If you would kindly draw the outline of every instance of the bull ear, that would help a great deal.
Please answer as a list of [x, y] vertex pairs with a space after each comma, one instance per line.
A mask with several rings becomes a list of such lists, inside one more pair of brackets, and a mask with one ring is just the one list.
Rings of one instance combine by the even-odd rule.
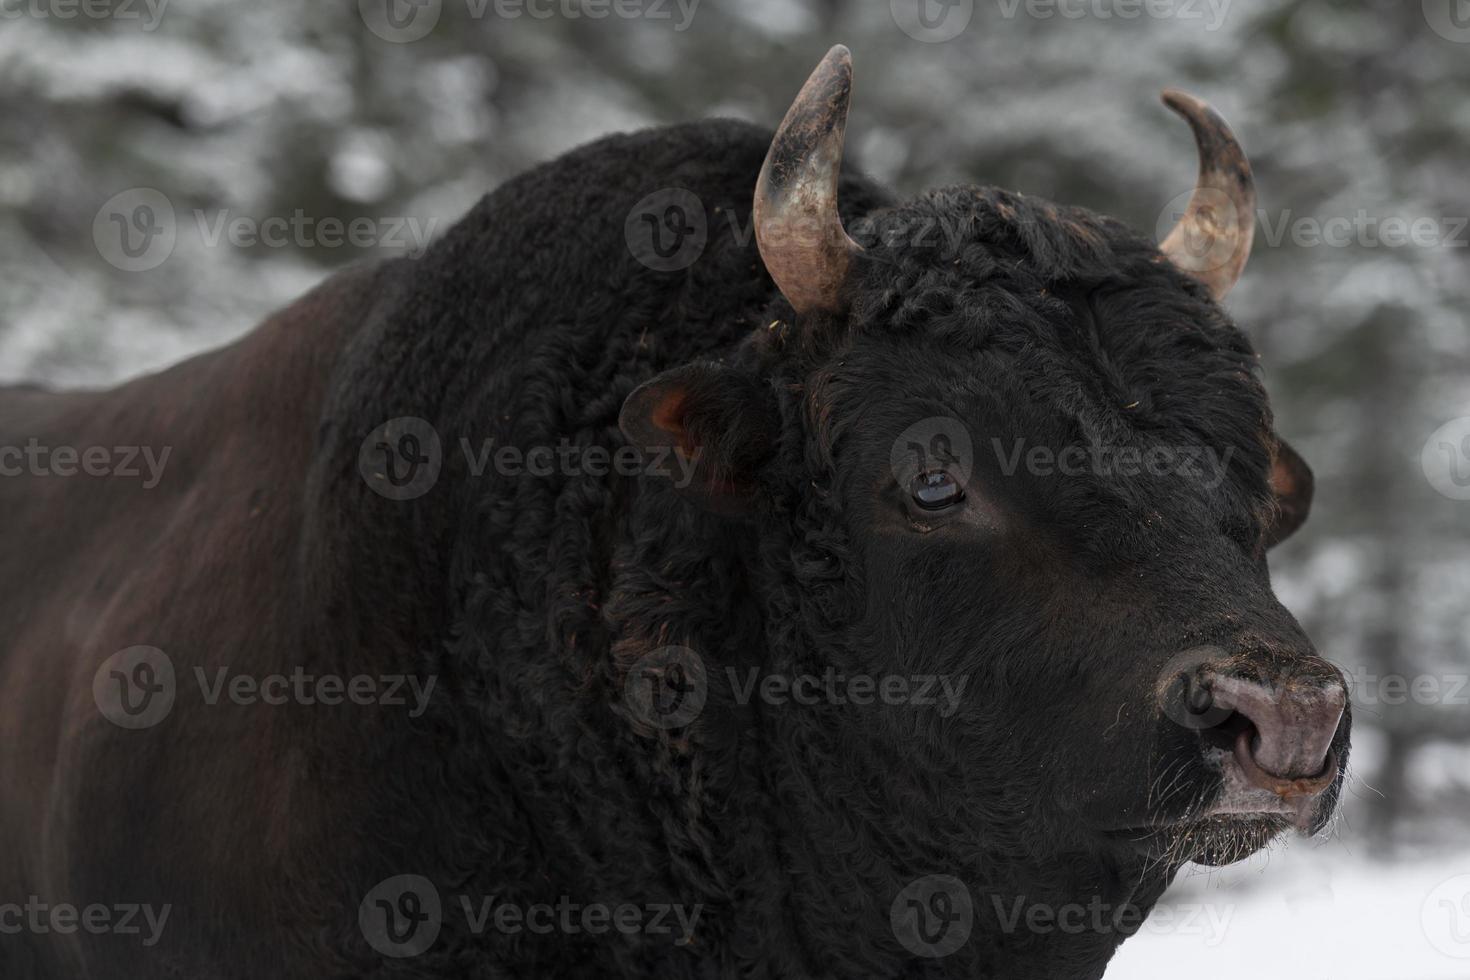
[[619, 426], [629, 442], [644, 452], [646, 473], [669, 481], [675, 489], [713, 511], [729, 514], [745, 513], [755, 495], [760, 470], [774, 451], [780, 424], [769, 386], [758, 376], [717, 364], [689, 364], [660, 374], [635, 389], [627, 398], [619, 415]]
[[1310, 468], [1302, 458], [1288, 443], [1278, 438], [1268, 482], [1276, 500], [1274, 518], [1266, 531], [1265, 543], [1267, 548], [1273, 547], [1294, 533], [1307, 519], [1314, 490], [1314, 477]]

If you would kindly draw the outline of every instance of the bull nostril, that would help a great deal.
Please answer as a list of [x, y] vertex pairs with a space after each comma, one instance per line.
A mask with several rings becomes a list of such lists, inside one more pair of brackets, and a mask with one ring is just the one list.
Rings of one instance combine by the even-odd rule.
[[1234, 747], [1234, 756], [1249, 782], [1273, 792], [1284, 799], [1291, 799], [1316, 796], [1328, 788], [1336, 778], [1338, 767], [1336, 753], [1329, 749], [1320, 771], [1314, 775], [1291, 778], [1279, 777], [1262, 769], [1256, 761], [1256, 748], [1259, 744], [1259, 737], [1253, 726], [1246, 726], [1239, 732]]
[[1346, 694], [1341, 682], [1322, 683], [1312, 679], [1280, 684], [1267, 684], [1241, 677], [1216, 674], [1210, 681], [1216, 709], [1232, 708], [1237, 722], [1220, 726], [1234, 741], [1234, 753], [1248, 772], [1259, 772], [1264, 778], [1276, 781], [1317, 781], [1329, 767], [1330, 749], [1346, 706]]

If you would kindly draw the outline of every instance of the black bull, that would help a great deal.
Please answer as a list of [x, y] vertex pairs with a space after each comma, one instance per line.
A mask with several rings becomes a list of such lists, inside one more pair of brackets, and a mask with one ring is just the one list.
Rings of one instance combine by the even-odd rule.
[[[1237, 859], [1290, 825], [1317, 831], [1332, 812], [1347, 754], [1340, 681], [1269, 592], [1263, 551], [1304, 519], [1311, 474], [1273, 432], [1248, 343], [1215, 302], [1239, 273], [1249, 243], [1195, 268], [1171, 235], [1162, 252], [1110, 220], [987, 188], [949, 188], [901, 205], [867, 179], [837, 172], [850, 78], [845, 52], [834, 48], [777, 134], [718, 121], [609, 138], [532, 171], [490, 195], [423, 257], [347, 269], [234, 344], [105, 392], [0, 391], [0, 502], [8, 545], [0, 555], [0, 974], [7, 977], [656, 976], [1096, 976], [1187, 859]], [[1012, 448], [1119, 444], [1174, 447], [1230, 461], [1220, 473], [1038, 467]], [[1219, 119], [1177, 96], [1201, 137], [1201, 188], [1239, 195], [1250, 173]], [[1075, 907], [1100, 910], [1076, 930], [1038, 926]], [[706, 239], [682, 262], [675, 239], [693, 220]], [[890, 451], [919, 423], [919, 459]]]

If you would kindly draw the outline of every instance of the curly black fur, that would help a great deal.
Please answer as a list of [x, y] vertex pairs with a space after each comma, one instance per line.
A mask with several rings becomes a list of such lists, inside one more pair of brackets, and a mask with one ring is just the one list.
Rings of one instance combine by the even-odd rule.
[[[455, 693], [421, 729], [380, 736], [368, 749], [391, 776], [371, 787], [376, 860], [359, 865], [351, 896], [394, 869], [421, 868], [449, 891], [525, 904], [569, 893], [584, 902], [669, 901], [704, 907], [693, 941], [471, 936], [457, 916], [428, 955], [399, 968], [407, 974], [509, 975], [1096, 976], [1121, 935], [1030, 936], [993, 929], [992, 895], [1054, 904], [1091, 898], [1150, 907], [1172, 873], [1088, 833], [1066, 755], [1093, 760], [1090, 778], [1144, 800], [1151, 730], [1130, 755], [1087, 750], [1065, 705], [1116, 685], [1088, 674], [1080, 633], [1112, 627], [1155, 650], [1168, 644], [1116, 619], [1165, 582], [1164, 604], [1205, 633], [1230, 577], [1249, 577], [1270, 618], [1282, 615], [1258, 582], [1270, 418], [1248, 343], [1194, 283], [1164, 262], [1152, 244], [1108, 220], [994, 189], [950, 188], [902, 205], [857, 176], [842, 181], [847, 222], [867, 245], [846, 318], [798, 324], [764, 273], [748, 232], [750, 190], [770, 136], [750, 126], [715, 121], [602, 140], [525, 175], [489, 197], [418, 264], [402, 266], [336, 384], [323, 460], [345, 460], [371, 427], [397, 414], [430, 418], [449, 444], [464, 434], [516, 445], [618, 446], [617, 410], [635, 386], [668, 367], [708, 361], [714, 392], [691, 397], [704, 415], [685, 420], [718, 470], [743, 470], [761, 485], [756, 516], [740, 522], [688, 505], [655, 478], [447, 479], [442, 490], [409, 507], [375, 499], [342, 464], [317, 496], [324, 515], [343, 524], [341, 631], [399, 610], [402, 648], [432, 651], [422, 669], [452, 679]], [[1008, 489], [1007, 502], [1069, 566], [1008, 615], [988, 577], [1031, 578], [1000, 555], [970, 558], [962, 581], [934, 555], [899, 552], [897, 567], [875, 567], [863, 454], [922, 404], [976, 398], [1008, 432], [1053, 444], [1158, 440], [1234, 448], [1236, 468], [1219, 492], [1160, 501], [1158, 486], [1040, 480]], [[875, 675], [920, 666], [980, 674], [974, 707], [949, 720], [894, 711], [737, 704], [725, 667], [790, 675], [832, 667]], [[928, 962], [909, 956], [887, 926], [890, 901], [913, 876], [943, 872], [966, 879], [980, 912], [976, 936], [958, 954]], [[624, 705], [625, 672], [642, 654], [673, 643], [695, 649], [711, 668], [709, 704], [688, 728], [649, 732]], [[623, 241], [623, 221], [638, 198], [668, 185], [693, 191], [706, 206], [710, 244], [687, 272], [654, 272], [635, 262]], [[909, 621], [946, 603], [994, 612], [978, 622]], [[719, 403], [718, 372], [730, 374], [733, 405]], [[1165, 613], [1153, 628], [1187, 633]]]
[[[1268, 588], [1262, 545], [1271, 516], [1271, 418], [1248, 341], [1198, 286], [1116, 221], [991, 188], [949, 187], [905, 203], [852, 172], [840, 184], [844, 221], [863, 245], [843, 316], [796, 317], [764, 271], [750, 229], [750, 196], [771, 134], [740, 122], [714, 121], [606, 138], [520, 176], [484, 199], [423, 257], [355, 272], [301, 485], [298, 516], [261, 602], [275, 661], [355, 674], [407, 670], [439, 679], [428, 713], [290, 711], [268, 737], [279, 753], [268, 798], [216, 783], [211, 791], [268, 827], [219, 867], [259, 869], [177, 913], [182, 939], [163, 962], [190, 976], [577, 977], [1097, 977], [1132, 923], [1065, 933], [1005, 924], [1012, 908], [1090, 903], [1148, 911], [1189, 849], [1140, 846], [1126, 830], [1194, 806], [1212, 790], [1208, 772], [1176, 773], [1199, 746], [1158, 717], [1154, 674], [1172, 652], [1206, 640], [1266, 653], [1310, 648]], [[671, 369], [683, 387], [679, 419], [700, 460], [703, 501], [656, 475], [475, 475], [460, 445], [624, 447], [618, 414], [634, 388]], [[903, 427], [928, 415], [961, 417], [977, 440], [977, 480], [995, 528], [927, 527], [888, 488], [888, 449]], [[1040, 445], [1206, 446], [1233, 454], [1225, 482], [998, 473], [990, 438]], [[946, 674], [969, 679], [964, 700], [949, 716], [908, 705], [777, 704], [739, 697], [732, 677], [821, 673]], [[477, 930], [462, 905], [555, 903], [563, 896], [578, 905], [672, 903], [700, 910], [690, 935]], [[428, 419], [445, 447], [439, 483], [422, 498], [394, 502], [372, 493], [357, 470], [358, 446], [387, 418]], [[404, 873], [426, 877], [444, 902], [443, 930], [426, 952], [399, 960], [370, 948], [359, 929], [358, 906], [380, 880]], [[623, 226], [636, 201], [668, 186], [689, 190], [704, 204], [709, 243], [687, 270], [655, 272], [629, 253]], [[889, 912], [904, 886], [930, 873], [958, 877], [974, 900], [975, 924], [967, 943], [943, 958], [917, 958], [895, 936]], [[629, 674], [652, 650], [675, 645], [694, 650], [708, 671], [707, 704], [686, 726], [650, 727], [627, 698]], [[258, 734], [195, 728], [195, 759], [235, 734], [248, 755]], [[176, 883], [200, 872], [198, 863], [157, 872]]]

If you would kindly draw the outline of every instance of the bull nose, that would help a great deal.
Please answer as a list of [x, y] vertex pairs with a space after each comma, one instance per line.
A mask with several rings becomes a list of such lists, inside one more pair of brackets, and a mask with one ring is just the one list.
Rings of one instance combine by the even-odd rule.
[[1317, 792], [1336, 776], [1335, 765], [1329, 765], [1330, 749], [1346, 707], [1347, 691], [1340, 677], [1309, 674], [1270, 684], [1230, 674], [1212, 673], [1205, 681], [1215, 708], [1232, 711], [1250, 724], [1241, 726], [1235, 741], [1235, 754], [1249, 778], [1278, 792]]

